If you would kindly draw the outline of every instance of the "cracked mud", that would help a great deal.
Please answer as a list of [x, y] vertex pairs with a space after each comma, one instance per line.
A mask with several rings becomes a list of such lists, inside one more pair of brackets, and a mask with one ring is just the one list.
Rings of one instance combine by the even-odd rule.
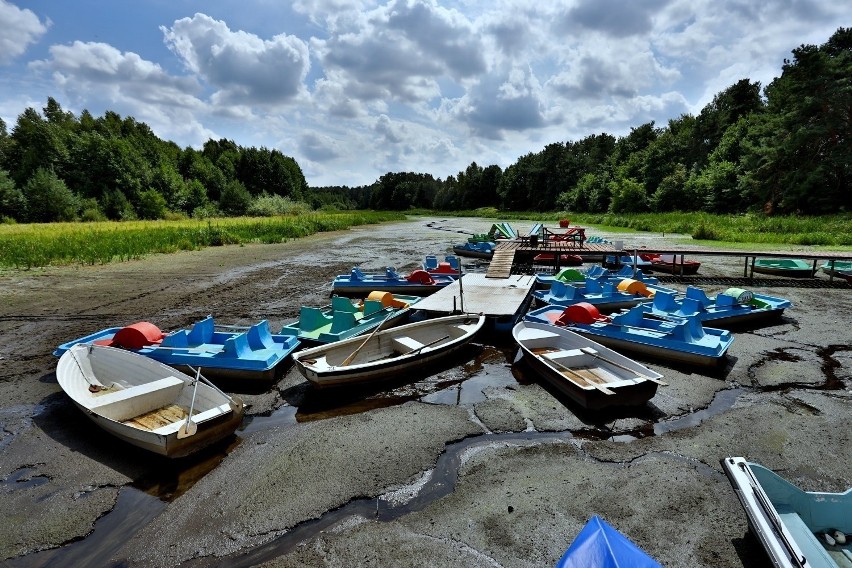
[[[591, 514], [604, 517], [665, 566], [764, 566], [767, 562], [717, 461], [724, 456], [742, 455], [778, 471], [807, 490], [840, 491], [852, 486], [852, 454], [847, 434], [852, 384], [852, 337], [846, 323], [852, 310], [852, 290], [756, 279], [753, 290], [791, 299], [795, 307], [764, 327], [737, 330], [726, 368], [709, 374], [648, 361], [668, 382], [645, 407], [601, 413], [584, 412], [539, 383], [510, 344], [477, 344], [445, 366], [379, 391], [332, 395], [314, 393], [292, 368], [273, 390], [243, 396], [251, 406], [243, 428], [234, 439], [188, 460], [165, 461], [120, 443], [95, 427], [71, 404], [55, 383], [53, 349], [61, 342], [103, 328], [147, 319], [163, 329], [179, 329], [211, 313], [220, 321], [240, 325], [267, 318], [274, 328], [297, 317], [300, 305], [322, 305], [328, 298], [331, 278], [357, 264], [370, 272], [391, 264], [403, 272], [417, 267], [425, 254], [445, 254], [468, 233], [485, 232], [492, 222], [479, 219], [415, 219], [405, 222], [322, 235], [282, 244], [215, 248], [112, 265], [1, 273], [0, 372], [0, 557], [10, 566], [55, 565], [204, 566], [553, 566]], [[741, 260], [702, 256], [702, 286], [712, 295], [743, 274]], [[673, 243], [671, 235], [618, 235], [632, 246]]]

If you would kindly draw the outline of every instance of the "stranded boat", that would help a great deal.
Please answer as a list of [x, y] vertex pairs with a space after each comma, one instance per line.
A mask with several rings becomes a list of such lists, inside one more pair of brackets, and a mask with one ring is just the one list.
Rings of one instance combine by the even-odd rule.
[[365, 274], [359, 267], [354, 267], [348, 275], [337, 275], [332, 284], [332, 293], [347, 296], [364, 296], [373, 291], [383, 291], [395, 294], [407, 294], [421, 296], [429, 295], [454, 281], [453, 277], [448, 275], [432, 274], [424, 270], [415, 270], [407, 276], [400, 275], [391, 267], [387, 267], [384, 274]]
[[604, 278], [600, 280], [586, 277], [584, 286], [580, 287], [557, 280], [553, 281], [549, 290], [537, 290], [532, 293], [539, 305], [546, 304], [563, 307], [582, 302], [586, 302], [597, 306], [599, 310], [613, 311], [634, 306], [640, 303], [650, 301], [658, 291], [668, 291], [674, 293], [673, 290], [656, 285], [647, 284], [637, 280], [625, 278], [617, 279]]
[[59, 357], [73, 345], [79, 343], [104, 345], [123, 348], [186, 371], [196, 367], [204, 367], [206, 376], [213, 380], [227, 380], [235, 385], [243, 384], [247, 386], [274, 382], [291, 354], [300, 343], [296, 337], [270, 334], [267, 319], [248, 327], [215, 324], [212, 315], [194, 324], [189, 330], [183, 329], [164, 334], [157, 326], [149, 322], [139, 322], [123, 327], [108, 328], [63, 344], [52, 353]]
[[385, 328], [404, 323], [409, 315], [411, 306], [417, 303], [422, 298], [418, 296], [394, 295], [389, 292], [374, 291], [365, 299], [357, 303], [348, 298], [334, 295], [331, 299], [331, 304], [321, 308], [301, 306], [299, 320], [282, 326], [280, 335], [294, 336], [303, 342], [330, 343], [369, 332], [381, 324]]
[[448, 275], [455, 278], [459, 277], [461, 273], [461, 266], [459, 258], [454, 255], [446, 255], [443, 261], [439, 261], [437, 256], [433, 255], [426, 255], [422, 268], [431, 274], [437, 274]]
[[652, 318], [644, 314], [642, 306], [637, 306], [609, 317], [601, 315], [596, 307], [584, 302], [563, 308], [559, 306], [549, 306], [532, 311], [525, 316], [525, 320], [565, 327], [619, 351], [627, 351], [667, 361], [707, 367], [719, 365], [734, 339], [729, 331], [703, 327], [698, 319], [693, 317], [669, 321]]
[[170, 457], [183, 457], [232, 434], [241, 423], [245, 409], [242, 402], [225, 394], [200, 376], [200, 368], [193, 378], [157, 361], [130, 351], [97, 345], [78, 344], [68, 348], [59, 359], [56, 374], [59, 385], [79, 409], [101, 428], [123, 440], [144, 449]]
[[806, 261], [799, 259], [780, 258], [776, 259], [768, 258], [758, 258], [754, 260], [753, 271], [758, 273], [795, 278], [809, 278], [814, 276], [815, 268]]
[[426, 365], [439, 360], [457, 351], [469, 343], [485, 323], [485, 315], [462, 314], [426, 320], [371, 333], [367, 338], [357, 337], [322, 346], [306, 349], [294, 354], [293, 358], [300, 373], [315, 386], [320, 388], [333, 386], [360, 385], [395, 378], [401, 378]]
[[593, 516], [576, 537], [555, 567], [558, 568], [663, 568], [656, 561], [621, 533], [597, 516]]
[[490, 260], [493, 256], [496, 245], [493, 241], [484, 241], [474, 243], [468, 242], [461, 244], [453, 245], [453, 253], [459, 256]]
[[541, 376], [557, 389], [585, 408], [594, 409], [605, 407], [643, 404], [653, 397], [661, 381], [662, 375], [604, 346], [563, 327], [533, 322], [520, 322], [513, 329], [513, 336], [531, 367]]
[[702, 289], [688, 285], [685, 295], [682, 299], [677, 299], [675, 294], [670, 292], [658, 292], [651, 303], [641, 304], [646, 313], [659, 317], [669, 319], [673, 318], [696, 317], [704, 324], [724, 328], [735, 325], [744, 324], [781, 316], [785, 309], [792, 306], [791, 301], [736, 288], [730, 288], [710, 299]]
[[779, 568], [834, 568], [852, 566], [852, 489], [839, 493], [805, 492], [764, 466], [747, 461], [741, 457], [727, 457], [720, 462], [746, 513], [749, 528], [766, 551], [773, 565]]

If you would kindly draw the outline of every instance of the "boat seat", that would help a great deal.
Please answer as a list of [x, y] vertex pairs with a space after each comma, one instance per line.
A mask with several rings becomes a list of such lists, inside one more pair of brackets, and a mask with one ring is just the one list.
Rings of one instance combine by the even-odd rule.
[[579, 357], [585, 355], [582, 351], [578, 349], [571, 349], [567, 350], [561, 350], [542, 354], [542, 357], [549, 359], [558, 360]]
[[828, 553], [801, 517], [795, 512], [790, 510], [786, 511], [779, 507], [779, 516], [807, 560], [809, 566], [831, 566], [833, 561]]
[[155, 381], [126, 388], [94, 397], [88, 408], [103, 416], [116, 421], [124, 421], [156, 409], [171, 403], [176, 399], [185, 384], [179, 377], [170, 376]]
[[395, 336], [392, 340], [392, 345], [395, 351], [402, 353], [406, 353], [424, 347], [424, 344], [408, 336]]
[[[231, 411], [230, 405], [227, 403], [223, 404], [193, 415], [193, 422], [199, 424], [203, 422], [226, 414]], [[168, 435], [178, 431], [185, 423], [185, 419], [159, 427], [151, 432], [161, 435]]]

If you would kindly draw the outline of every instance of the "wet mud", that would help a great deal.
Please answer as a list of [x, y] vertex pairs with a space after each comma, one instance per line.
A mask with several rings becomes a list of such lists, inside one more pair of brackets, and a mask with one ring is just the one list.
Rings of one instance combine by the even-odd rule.
[[[734, 285], [793, 300], [794, 307], [778, 320], [736, 330], [727, 366], [713, 373], [648, 361], [668, 382], [646, 406], [589, 413], [553, 390], [528, 368], [511, 342], [487, 337], [441, 365], [375, 389], [317, 392], [291, 367], [272, 389], [243, 395], [250, 409], [235, 437], [191, 458], [170, 461], [143, 454], [100, 431], [72, 406], [55, 382], [53, 350], [61, 342], [106, 327], [150, 320], [164, 330], [182, 328], [211, 313], [218, 321], [243, 325], [267, 318], [274, 329], [298, 317], [299, 306], [327, 304], [331, 279], [357, 265], [370, 272], [392, 265], [402, 273], [418, 267], [425, 254], [446, 255], [470, 233], [486, 232], [492, 221], [480, 219], [414, 219], [271, 245], [215, 248], [106, 266], [58, 268], [1, 274], [0, 341], [0, 504], [10, 515], [0, 525], [0, 557], [10, 566], [82, 565], [175, 566], [422, 565], [422, 558], [447, 566], [552, 566], [590, 515], [599, 513], [666, 566], [763, 566], [766, 562], [719, 467], [718, 458], [741, 454], [778, 470], [810, 490], [843, 490], [852, 485], [852, 455], [843, 435], [852, 397], [852, 337], [841, 314], [852, 314], [852, 288], [819, 277], [809, 284], [761, 277], [743, 284], [741, 259], [703, 257], [701, 275], [694, 280], [672, 277], [667, 280], [676, 289], [693, 282], [712, 294]], [[633, 247], [684, 244], [673, 235], [617, 235]], [[465, 259], [466, 270], [484, 270], [484, 263]], [[689, 523], [689, 535], [676, 528]]]

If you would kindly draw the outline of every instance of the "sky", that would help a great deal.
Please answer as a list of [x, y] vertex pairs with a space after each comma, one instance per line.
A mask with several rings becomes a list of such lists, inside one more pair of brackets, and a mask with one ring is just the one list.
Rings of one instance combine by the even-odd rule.
[[744, 78], [766, 85], [781, 73], [783, 63], [800, 44], [823, 45], [838, 28], [852, 26], [850, 4], [823, 0], [399, 0], [230, 0], [0, 0], [0, 115], [10, 133], [25, 108], [44, 109], [49, 96], [77, 116], [85, 109], [97, 117], [110, 110], [148, 124], [159, 138], [200, 149], [206, 140], [228, 138], [241, 146], [276, 149], [298, 161], [310, 186], [369, 185], [387, 172], [417, 172], [443, 179], [466, 169], [472, 163], [506, 167], [552, 143], [563, 143], [606, 132], [619, 137], [652, 120], [660, 127], [685, 113], [696, 115], [716, 94]]

